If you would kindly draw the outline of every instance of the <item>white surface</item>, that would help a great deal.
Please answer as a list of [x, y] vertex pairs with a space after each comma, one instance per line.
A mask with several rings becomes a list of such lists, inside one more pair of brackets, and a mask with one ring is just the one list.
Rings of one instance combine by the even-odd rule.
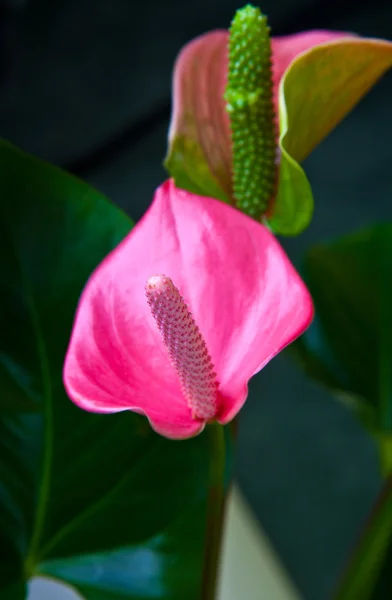
[[35, 577], [31, 581], [27, 600], [86, 600], [83, 598], [70, 587], [56, 581], [40, 577]]
[[[263, 534], [238, 490], [234, 487], [229, 498], [226, 519], [226, 528], [223, 543], [218, 600], [301, 600], [279, 563], [269, 543]], [[70, 587], [45, 578], [37, 577], [31, 581], [28, 600], [81, 600], [81, 596]]]
[[226, 527], [223, 545], [218, 600], [301, 600], [300, 596], [289, 579], [279, 562], [269, 542], [260, 529], [258, 523], [251, 513], [249, 508], [238, 489], [234, 486], [227, 508]]

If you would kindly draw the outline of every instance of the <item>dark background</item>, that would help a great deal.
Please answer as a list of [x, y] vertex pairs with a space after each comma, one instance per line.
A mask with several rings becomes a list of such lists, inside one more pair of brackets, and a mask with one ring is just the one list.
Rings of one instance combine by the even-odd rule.
[[[177, 52], [189, 39], [210, 29], [228, 26], [239, 1], [229, 0], [12, 0], [0, 2], [0, 135], [30, 152], [66, 168], [91, 182], [138, 220], [151, 201], [154, 189], [166, 176], [161, 164], [165, 152], [170, 106], [171, 69]], [[250, 397], [241, 415], [236, 477], [253, 509], [306, 600], [327, 600], [341, 566], [380, 485], [374, 445], [346, 410], [326, 392], [304, 378], [285, 356], [276, 358], [252, 383]], [[381, 81], [342, 124], [306, 161], [305, 168], [315, 191], [316, 211], [311, 227], [299, 238], [282, 241], [297, 266], [306, 248], [314, 242], [392, 216], [390, 135], [392, 130], [392, 72]], [[261, 5], [276, 36], [314, 28], [338, 29], [392, 39], [392, 1], [354, 2], [331, 0], [265, 0]]]

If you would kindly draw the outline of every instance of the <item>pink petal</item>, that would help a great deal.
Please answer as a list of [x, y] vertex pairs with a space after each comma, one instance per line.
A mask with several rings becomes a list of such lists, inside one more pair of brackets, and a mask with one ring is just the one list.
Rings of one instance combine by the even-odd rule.
[[169, 180], [157, 190], [153, 203], [144, 217], [127, 237], [99, 266], [88, 281], [79, 305], [64, 370], [64, 378], [67, 391], [76, 404], [89, 411], [112, 412], [128, 409], [145, 414], [156, 431], [170, 438], [184, 438], [197, 434], [204, 426], [203, 422], [194, 420], [181, 391], [176, 373], [171, 364], [145, 297], [145, 282], [152, 275], [162, 273], [171, 278], [185, 299], [205, 339], [220, 382], [220, 402], [217, 419], [224, 424], [236, 415], [246, 399], [248, 380], [284, 347], [305, 330], [312, 318], [312, 302], [308, 291], [277, 241], [266, 228], [224, 203], [177, 189]]

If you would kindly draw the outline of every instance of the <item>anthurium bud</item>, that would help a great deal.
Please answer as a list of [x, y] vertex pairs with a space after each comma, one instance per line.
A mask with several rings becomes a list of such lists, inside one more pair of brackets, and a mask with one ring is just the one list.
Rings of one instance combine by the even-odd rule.
[[273, 101], [273, 94], [271, 48], [267, 19], [258, 8], [249, 5], [236, 12], [229, 33], [229, 54], [228, 81], [225, 94], [226, 108], [229, 114], [232, 140], [233, 172], [233, 194], [237, 207], [250, 216], [259, 219], [265, 213], [274, 194], [277, 181], [277, 132]]
[[314, 203], [311, 187], [301, 164], [313, 150], [339, 123], [392, 65], [392, 41], [362, 38], [352, 33], [320, 30], [306, 31], [287, 36], [270, 37], [267, 22], [258, 9], [248, 6], [237, 12], [230, 31], [216, 30], [202, 35], [189, 42], [180, 52], [175, 64], [173, 82], [173, 106], [165, 166], [179, 187], [200, 195], [215, 198], [235, 206], [258, 220], [263, 216], [270, 229], [279, 235], [297, 235], [307, 227], [312, 217]]

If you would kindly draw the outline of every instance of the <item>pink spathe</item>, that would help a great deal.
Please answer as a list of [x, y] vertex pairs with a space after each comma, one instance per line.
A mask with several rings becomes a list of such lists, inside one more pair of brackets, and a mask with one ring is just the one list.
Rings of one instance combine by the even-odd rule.
[[174, 282], [185, 302], [204, 340], [215, 371], [218, 386], [215, 420], [224, 424], [234, 418], [246, 400], [249, 379], [281, 350], [305, 330], [311, 322], [313, 310], [310, 294], [278, 242], [264, 226], [222, 202], [178, 190], [170, 179], [157, 190], [152, 205], [141, 220], [115, 250], [110, 253], [91, 275], [80, 300], [64, 367], [64, 383], [70, 398], [83, 409], [94, 412], [107, 413], [129, 410], [145, 414], [154, 430], [167, 437], [180, 439], [197, 435], [207, 422], [194, 416], [182, 389], [180, 380], [146, 298], [146, 283], [152, 275], [163, 274]]

